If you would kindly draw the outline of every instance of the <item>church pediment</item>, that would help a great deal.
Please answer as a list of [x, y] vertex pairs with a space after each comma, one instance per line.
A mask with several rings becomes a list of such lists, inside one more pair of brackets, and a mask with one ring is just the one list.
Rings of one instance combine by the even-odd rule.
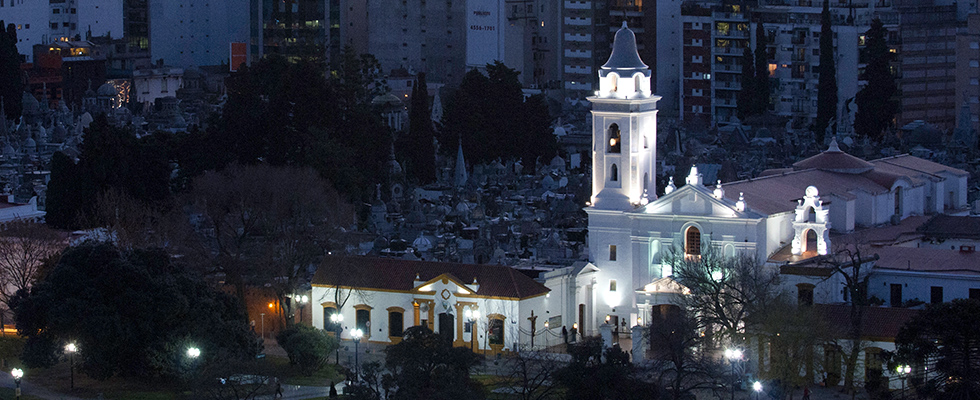
[[652, 294], [655, 293], [664, 293], [681, 294], [683, 295], [690, 294], [690, 290], [676, 281], [669, 277], [664, 277], [653, 281], [644, 286], [639, 292]]
[[740, 211], [736, 203], [724, 198], [717, 198], [714, 193], [701, 185], [689, 184], [679, 188], [638, 210], [641, 214], [684, 215], [729, 218], [761, 218], [762, 216], [747, 209]]

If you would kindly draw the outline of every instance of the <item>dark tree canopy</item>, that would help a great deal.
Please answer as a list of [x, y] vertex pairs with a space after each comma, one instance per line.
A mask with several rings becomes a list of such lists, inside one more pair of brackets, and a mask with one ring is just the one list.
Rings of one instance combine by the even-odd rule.
[[895, 97], [898, 89], [890, 66], [893, 56], [886, 41], [888, 32], [881, 20], [876, 18], [872, 22], [871, 27], [866, 33], [866, 47], [861, 55], [862, 61], [866, 63], [865, 71], [859, 78], [868, 82], [856, 95], [857, 111], [855, 115], [854, 127], [856, 134], [878, 141], [883, 139], [886, 129], [891, 127], [895, 115], [898, 111], [898, 102]]
[[130, 131], [110, 124], [104, 114], [97, 115], [85, 132], [78, 163], [74, 163], [65, 154], [56, 155], [52, 160], [51, 186], [47, 208], [49, 215], [47, 223], [56, 228], [75, 228], [93, 226], [99, 222], [85, 219], [92, 215], [97, 198], [107, 191], [114, 189], [119, 190], [136, 200], [147, 205], [165, 205], [171, 200], [170, 185], [171, 170], [165, 146], [152, 136], [139, 139]]
[[915, 375], [921, 375], [924, 367], [928, 369], [929, 374], [924, 374], [925, 379], [917, 379], [912, 382], [922, 382], [916, 386], [920, 393], [936, 398], [961, 399], [980, 399], [980, 332], [977, 328], [980, 324], [980, 301], [969, 299], [956, 299], [951, 302], [928, 305], [925, 311], [912, 318], [900, 329], [896, 339], [899, 362], [912, 365], [916, 368]]
[[568, 351], [572, 358], [568, 365], [556, 372], [556, 382], [564, 387], [567, 400], [659, 399], [660, 390], [654, 385], [646, 382], [637, 375], [629, 355], [616, 345], [603, 351], [602, 340], [596, 337], [591, 337], [569, 346]]
[[830, 125], [831, 120], [835, 118], [836, 114], [838, 99], [835, 62], [834, 58], [836, 54], [833, 35], [831, 15], [829, 9], [829, 0], [824, 0], [821, 18], [820, 54], [818, 70], [819, 75], [817, 99], [817, 117], [814, 123], [814, 134], [818, 146], [824, 142], [826, 130], [829, 126], [834, 131], [837, 127]]
[[23, 359], [28, 367], [48, 367], [56, 363], [66, 343], [75, 342], [79, 348], [75, 368], [96, 379], [106, 379], [115, 375], [149, 378], [177, 376], [186, 365], [185, 352], [190, 345], [200, 348], [204, 362], [217, 362], [254, 357], [259, 347], [255, 334], [250, 330], [241, 305], [233, 298], [214, 289], [173, 262], [169, 255], [157, 250], [121, 251], [111, 244], [90, 242], [67, 250], [45, 278], [34, 286], [29, 293], [21, 291], [12, 303], [19, 334], [26, 337]]
[[753, 89], [756, 94], [756, 103], [755, 114], [764, 114], [769, 110], [771, 99], [770, 81], [768, 44], [769, 40], [763, 24], [760, 20], [756, 25], [755, 34], [756, 42], [756, 46], [754, 50], [754, 56], [755, 66], [754, 70], [755, 76], [755, 85]]
[[16, 120], [22, 113], [22, 94], [24, 90], [24, 82], [21, 67], [21, 56], [16, 48], [17, 40], [16, 26], [12, 23], [7, 25], [0, 19], [0, 95], [3, 99], [3, 107], [7, 118]]
[[466, 347], [455, 347], [442, 336], [420, 326], [405, 329], [402, 342], [386, 348], [386, 365], [394, 379], [397, 390], [388, 397], [395, 400], [406, 399], [478, 399], [483, 397], [481, 387], [469, 377], [469, 370], [478, 362], [478, 357]]
[[743, 48], [742, 63], [742, 69], [740, 77], [741, 83], [741, 88], [737, 95], [737, 111], [739, 118], [743, 119], [747, 116], [754, 114], [756, 109], [755, 88], [756, 84], [755, 69], [752, 52], [749, 47]]
[[409, 130], [398, 146], [398, 150], [403, 154], [402, 159], [406, 160], [405, 167], [408, 175], [413, 176], [421, 184], [433, 182], [436, 178], [435, 163], [434, 132], [427, 86], [424, 72], [419, 74], [413, 85], [409, 117]]
[[551, 117], [542, 95], [524, 99], [517, 72], [498, 62], [486, 66], [487, 76], [476, 70], [469, 71], [464, 77], [459, 87], [446, 103], [446, 112], [443, 119], [443, 128], [440, 134], [441, 151], [446, 155], [455, 156], [460, 138], [467, 162], [484, 163], [499, 159], [504, 160], [519, 159], [527, 166], [533, 166], [535, 162], [547, 162], [556, 155], [557, 143], [550, 128]]

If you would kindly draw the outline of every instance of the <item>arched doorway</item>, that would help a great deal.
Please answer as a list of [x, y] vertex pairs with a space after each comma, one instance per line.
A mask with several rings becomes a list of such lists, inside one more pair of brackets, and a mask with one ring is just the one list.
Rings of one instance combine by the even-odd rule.
[[438, 315], [439, 331], [439, 335], [445, 340], [451, 343], [455, 337], [454, 332], [455, 323], [454, 322], [454, 316], [449, 313], [441, 313]]

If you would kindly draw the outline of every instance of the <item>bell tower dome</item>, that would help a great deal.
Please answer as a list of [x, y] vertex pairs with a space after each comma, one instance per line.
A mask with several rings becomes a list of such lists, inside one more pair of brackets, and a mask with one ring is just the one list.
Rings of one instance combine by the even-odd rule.
[[593, 125], [593, 185], [592, 208], [626, 211], [656, 199], [655, 179], [656, 175], [656, 103], [661, 97], [653, 94], [651, 90], [651, 70], [641, 59], [637, 51], [635, 35], [624, 23], [615, 35], [611, 54], [607, 62], [599, 70], [599, 92], [587, 99], [592, 103]]

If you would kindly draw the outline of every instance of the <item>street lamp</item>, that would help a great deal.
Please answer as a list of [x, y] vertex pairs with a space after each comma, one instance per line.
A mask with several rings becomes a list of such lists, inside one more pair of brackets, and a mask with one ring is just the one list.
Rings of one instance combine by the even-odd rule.
[[339, 365], [339, 352], [342, 330], [343, 330], [342, 323], [344, 318], [342, 314], [338, 311], [330, 316], [330, 320], [334, 325], [338, 342], [338, 346], [336, 350], [336, 364]]
[[905, 381], [908, 375], [911, 371], [911, 365], [899, 365], [897, 368], [897, 372], [900, 376], [900, 379], [902, 383], [902, 399], [905, 400]]
[[16, 368], [12, 368], [11, 374], [14, 379], [16, 385], [15, 394], [17, 400], [19, 400], [21, 395], [21, 390], [20, 386], [21, 380], [24, 374], [23, 370]]
[[74, 353], [76, 353], [78, 349], [74, 342], [69, 342], [65, 347], [65, 351], [69, 354], [70, 364], [70, 377], [71, 375], [70, 382], [70, 387], [73, 392], [74, 386], [74, 364], [73, 359]]
[[352, 339], [355, 344], [355, 379], [359, 380], [359, 354], [358, 345], [360, 341], [363, 336], [363, 332], [359, 329], [354, 329], [351, 333]]
[[753, 389], [756, 393], [756, 399], [759, 400], [763, 386], [761, 382], [756, 380], [753, 384]]
[[306, 304], [309, 300], [308, 296], [296, 294], [293, 298], [298, 305], [299, 305], [300, 311], [300, 323], [304, 322], [303, 321], [303, 319], [304, 309]]
[[200, 349], [196, 347], [191, 347], [187, 349], [186, 353], [188, 357], [192, 359], [196, 359], [200, 357], [201, 353]]
[[474, 343], [476, 340], [476, 322], [478, 319], [480, 314], [479, 310], [471, 309], [466, 309], [464, 314], [468, 321], [470, 325], [471, 337], [471, 352], [475, 352], [474, 347]]
[[730, 361], [731, 367], [732, 376], [731, 395], [731, 399], [734, 400], [735, 392], [736, 377], [735, 368], [735, 362], [741, 359], [743, 355], [742, 349], [726, 349], [724, 353], [725, 357]]

